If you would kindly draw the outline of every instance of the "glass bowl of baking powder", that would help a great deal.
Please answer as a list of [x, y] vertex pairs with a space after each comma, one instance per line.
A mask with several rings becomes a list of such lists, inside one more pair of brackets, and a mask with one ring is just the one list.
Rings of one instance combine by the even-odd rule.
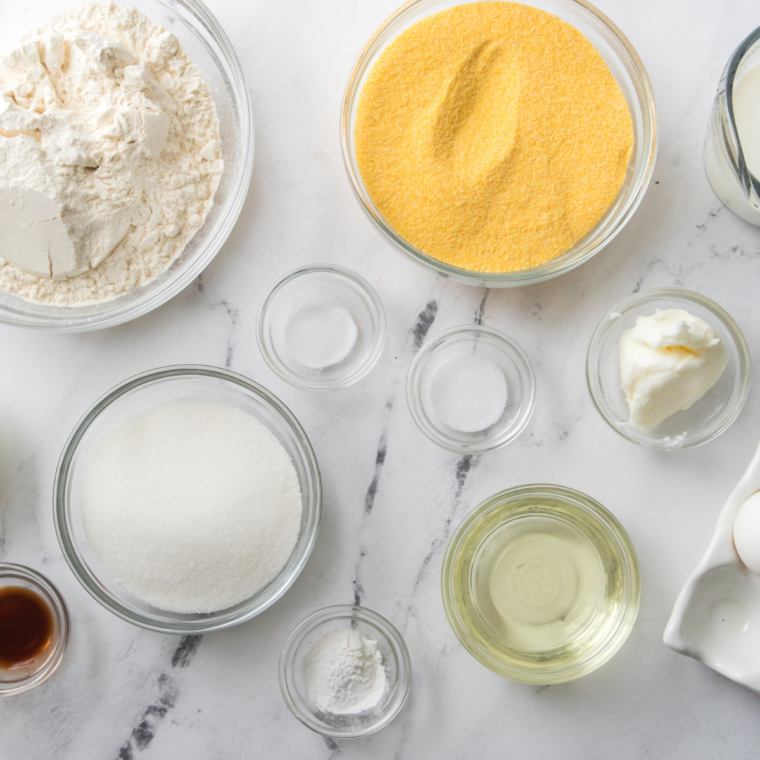
[[[156, 308], [177, 294], [198, 276], [222, 247], [237, 220], [249, 187], [254, 155], [254, 130], [250, 99], [240, 64], [228, 36], [206, 6], [198, 0], [128, 0], [123, 4], [133, 7], [176, 37], [181, 47], [200, 72], [211, 92], [219, 122], [219, 140], [224, 166], [212, 206], [202, 225], [165, 271], [114, 298], [79, 304], [51, 305], [0, 289], [0, 322], [23, 327], [66, 332], [88, 331], [116, 325], [138, 317]], [[4, 10], [4, 19], [0, 29], [0, 51], [7, 52], [17, 47], [20, 39], [60, 15], [82, 7], [86, 0], [41, 0], [33, 5], [13, 4]]]
[[336, 605], [316, 611], [303, 620], [290, 634], [281, 653], [279, 665], [280, 688], [285, 702], [298, 720], [317, 733], [330, 738], [356, 738], [369, 735], [388, 725], [402, 710], [409, 695], [411, 684], [411, 661], [407, 647], [399, 631], [387, 620], [372, 610], [355, 605]]

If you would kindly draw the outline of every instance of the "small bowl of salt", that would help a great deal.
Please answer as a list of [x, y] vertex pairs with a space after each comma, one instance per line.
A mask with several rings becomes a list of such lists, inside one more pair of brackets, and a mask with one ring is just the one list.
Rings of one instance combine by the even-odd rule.
[[448, 450], [465, 454], [480, 453], [500, 448], [515, 439], [526, 427], [534, 409], [536, 381], [530, 361], [521, 348], [511, 339], [498, 331], [480, 326], [459, 326], [440, 333], [423, 346], [410, 367], [407, 380], [407, 400], [411, 415], [420, 429], [431, 441]]
[[403, 708], [410, 690], [411, 664], [407, 647], [399, 632], [384, 618], [371, 610], [353, 605], [338, 605], [316, 611], [303, 620], [293, 631], [284, 645], [279, 664], [280, 687], [286, 703], [295, 716], [310, 729], [330, 738], [356, 738], [376, 732], [392, 721]]
[[383, 306], [376, 292], [362, 277], [347, 269], [331, 265], [315, 265], [294, 270], [281, 279], [264, 298], [257, 318], [257, 337], [260, 349], [269, 367], [283, 380], [301, 389], [313, 391], [330, 391], [353, 384], [366, 375], [377, 362], [385, 343], [386, 321]]

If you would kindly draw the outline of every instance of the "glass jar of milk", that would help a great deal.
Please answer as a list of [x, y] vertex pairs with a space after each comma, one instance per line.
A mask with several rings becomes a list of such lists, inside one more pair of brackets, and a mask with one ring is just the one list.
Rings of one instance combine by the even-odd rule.
[[760, 27], [741, 43], [728, 62], [721, 79], [708, 126], [704, 147], [704, 162], [708, 180], [719, 199], [734, 213], [753, 224], [760, 226]]

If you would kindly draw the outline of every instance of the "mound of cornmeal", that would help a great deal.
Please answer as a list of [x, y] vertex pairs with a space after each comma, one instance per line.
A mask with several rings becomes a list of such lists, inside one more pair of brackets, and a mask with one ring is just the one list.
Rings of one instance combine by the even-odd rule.
[[399, 35], [382, 53], [370, 73], [360, 95], [355, 132], [356, 154], [361, 177], [377, 209], [399, 234], [423, 252], [453, 266], [480, 272], [510, 272], [540, 265], [564, 253], [597, 224], [614, 201], [624, 181], [633, 146], [632, 122], [625, 98], [601, 55], [578, 30], [548, 12], [516, 3], [476, 2], [454, 7], [424, 18]]

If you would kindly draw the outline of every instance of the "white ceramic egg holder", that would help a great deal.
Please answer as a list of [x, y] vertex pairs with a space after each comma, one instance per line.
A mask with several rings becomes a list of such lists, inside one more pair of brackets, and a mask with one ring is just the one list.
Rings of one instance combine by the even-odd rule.
[[741, 561], [734, 546], [733, 527], [738, 511], [748, 498], [760, 490], [760, 446], [745, 473], [723, 507], [709, 548], [679, 594], [664, 634], [664, 643], [675, 651], [694, 658], [732, 680], [760, 693], [760, 577], [751, 573]]

